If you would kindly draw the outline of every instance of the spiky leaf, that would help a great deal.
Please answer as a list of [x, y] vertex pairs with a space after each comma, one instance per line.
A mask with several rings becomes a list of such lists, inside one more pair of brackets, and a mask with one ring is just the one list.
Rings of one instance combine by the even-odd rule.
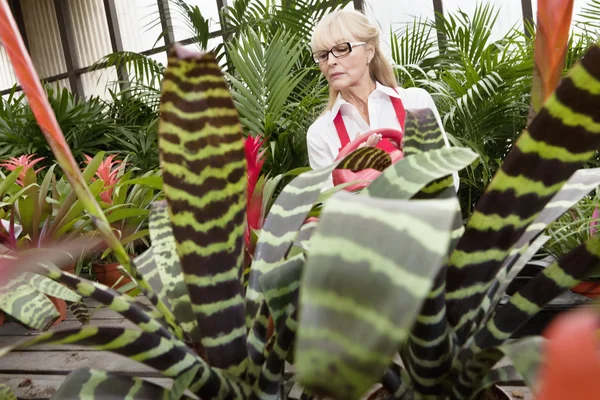
[[390, 155], [385, 151], [375, 147], [365, 147], [364, 150], [355, 151], [349, 154], [337, 167], [337, 169], [348, 169], [354, 172], [369, 168], [374, 169], [379, 171], [383, 171], [391, 165], [392, 161]]
[[58, 312], [48, 297], [18, 277], [9, 281], [0, 291], [0, 309], [6, 313], [11, 315], [26, 325], [34, 329], [46, 331], [59, 316]]
[[445, 257], [450, 238], [450, 228], [453, 216], [454, 204], [451, 200], [433, 200], [413, 201], [377, 199], [341, 193], [332, 198], [325, 206], [319, 226], [311, 242], [311, 251], [301, 286], [301, 311], [296, 356], [299, 379], [305, 387], [341, 398], [359, 398], [372, 384], [380, 379], [399, 345], [406, 340], [420, 306], [432, 287], [433, 279]]
[[196, 54], [176, 45], [171, 51], [163, 85], [159, 131], [159, 146], [165, 193], [170, 210], [172, 227], [183, 272], [195, 315], [202, 332], [202, 344], [211, 365], [226, 369], [235, 368], [238, 375], [243, 372], [247, 353], [245, 342], [245, 315], [240, 276], [240, 267], [243, 257], [243, 240], [247, 182], [242, 133], [237, 114], [222, 74], [212, 53]]
[[419, 192], [428, 184], [462, 169], [471, 164], [478, 156], [468, 148], [443, 148], [409, 156], [399, 161], [385, 171], [362, 192], [373, 197], [397, 199], [409, 199]]
[[191, 307], [190, 298], [184, 279], [169, 216], [167, 204], [163, 201], [153, 203], [149, 221], [149, 227], [152, 246], [147, 252], [136, 259], [141, 273], [146, 278], [157, 294], [173, 313], [183, 330], [195, 343], [200, 343], [202, 338], [194, 313]]
[[83, 325], [89, 324], [91, 316], [90, 311], [87, 305], [82, 301], [78, 302], [69, 304], [69, 308], [77, 320]]
[[[136, 377], [131, 377], [89, 368], [85, 368], [76, 370], [69, 374], [63, 383], [54, 394], [52, 399], [87, 400], [114, 398], [125, 398], [137, 400], [169, 399], [171, 390]], [[183, 396], [182, 399], [192, 399], [188, 396]]]
[[478, 204], [449, 262], [446, 296], [448, 301], [448, 320], [457, 331], [459, 343], [463, 343], [473, 320], [477, 315], [478, 306], [511, 249], [544, 207], [585, 160], [589, 159], [600, 145], [600, 125], [595, 121], [600, 119], [600, 107], [596, 107], [600, 97], [600, 48], [594, 46], [569, 73], [526, 131], [521, 135]]

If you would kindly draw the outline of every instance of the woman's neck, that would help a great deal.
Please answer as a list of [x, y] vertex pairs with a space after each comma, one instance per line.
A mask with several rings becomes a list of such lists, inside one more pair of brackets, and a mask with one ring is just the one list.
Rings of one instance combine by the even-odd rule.
[[371, 93], [375, 90], [376, 86], [375, 82], [370, 79], [363, 81], [357, 85], [341, 90], [342, 97], [349, 103], [354, 105], [357, 109], [366, 122], [370, 125], [369, 117], [368, 102], [368, 98]]

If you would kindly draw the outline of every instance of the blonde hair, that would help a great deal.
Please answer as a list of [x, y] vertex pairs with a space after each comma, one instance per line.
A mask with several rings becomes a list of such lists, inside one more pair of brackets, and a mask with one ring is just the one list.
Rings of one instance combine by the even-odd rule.
[[[319, 21], [315, 28], [311, 42], [312, 52], [320, 50], [329, 49], [341, 42], [354, 40], [366, 42], [374, 47], [374, 56], [369, 65], [370, 73], [372, 79], [386, 86], [394, 88], [398, 86], [394, 72], [389, 62], [387, 61], [380, 48], [379, 31], [367, 18], [364, 14], [355, 10], [339, 10], [329, 14]], [[329, 86], [329, 99], [327, 107], [325, 111], [330, 111], [337, 98], [339, 91]]]

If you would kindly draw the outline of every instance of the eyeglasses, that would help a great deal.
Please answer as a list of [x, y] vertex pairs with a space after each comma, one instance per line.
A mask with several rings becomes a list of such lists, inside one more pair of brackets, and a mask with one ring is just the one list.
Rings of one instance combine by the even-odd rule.
[[366, 45], [366, 42], [347, 42], [338, 44], [329, 50], [323, 50], [317, 51], [312, 54], [314, 59], [315, 63], [319, 64], [327, 61], [330, 53], [336, 58], [341, 58], [346, 56], [352, 52], [353, 47], [358, 46]]

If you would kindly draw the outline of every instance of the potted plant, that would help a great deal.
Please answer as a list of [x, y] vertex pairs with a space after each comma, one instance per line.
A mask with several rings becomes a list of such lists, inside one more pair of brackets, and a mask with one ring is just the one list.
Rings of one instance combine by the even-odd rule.
[[[550, 238], [544, 247], [548, 254], [557, 259], [572, 251], [580, 243], [593, 237], [597, 232], [597, 225], [600, 220], [598, 213], [598, 207], [599, 203], [598, 194], [593, 196], [589, 196], [584, 199], [553, 223], [547, 229], [547, 234]], [[582, 282], [571, 288], [572, 292], [591, 298], [595, 298], [600, 297], [600, 276], [594, 269]]]
[[[150, 205], [162, 197], [162, 178], [158, 169], [145, 172], [139, 176], [135, 176], [136, 168], [126, 169], [127, 163], [120, 160], [115, 160], [115, 155], [111, 155], [102, 161], [96, 173], [97, 179], [101, 181], [103, 188], [100, 194], [100, 204], [110, 224], [111, 228], [118, 236], [130, 256], [134, 257], [146, 250], [149, 246], [148, 218]], [[131, 291], [135, 286], [110, 249], [98, 253], [92, 263], [93, 272], [99, 282], [109, 287]], [[88, 161], [92, 158], [87, 156]]]

